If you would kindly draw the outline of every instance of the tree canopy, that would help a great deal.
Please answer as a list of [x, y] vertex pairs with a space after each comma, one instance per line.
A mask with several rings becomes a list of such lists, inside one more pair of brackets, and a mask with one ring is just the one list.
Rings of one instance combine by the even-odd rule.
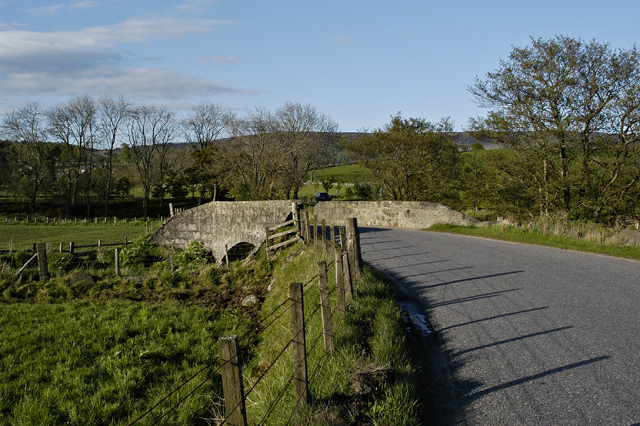
[[628, 50], [615, 50], [605, 43], [558, 36], [547, 40], [533, 39], [529, 47], [514, 47], [508, 59], [500, 61], [498, 69], [479, 79], [469, 89], [479, 104], [489, 109], [486, 117], [471, 119], [471, 130], [501, 142], [514, 149], [516, 153], [514, 167], [535, 189], [535, 201], [541, 214], [561, 209], [577, 217], [602, 218], [631, 211], [637, 204], [638, 182], [640, 175], [640, 153], [638, 143], [640, 116], [640, 57], [635, 47]]
[[403, 118], [399, 113], [392, 117], [390, 123], [370, 134], [354, 139], [344, 139], [341, 146], [348, 151], [348, 156], [372, 171], [383, 191], [382, 196], [396, 200], [424, 200], [442, 202], [449, 202], [456, 197], [451, 185], [455, 179], [459, 156], [457, 148], [453, 141], [453, 126], [447, 118], [435, 124], [421, 118]]

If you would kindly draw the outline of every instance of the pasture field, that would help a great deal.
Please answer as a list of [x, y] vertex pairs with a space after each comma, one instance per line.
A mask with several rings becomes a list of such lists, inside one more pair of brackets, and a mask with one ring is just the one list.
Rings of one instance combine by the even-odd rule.
[[[69, 247], [69, 242], [73, 242], [77, 245], [96, 245], [99, 239], [105, 244], [123, 242], [126, 238], [131, 241], [146, 234], [145, 221], [129, 222], [125, 223], [121, 221], [114, 225], [112, 220], [105, 223], [103, 221], [82, 223], [55, 224], [14, 222], [0, 222], [0, 250], [9, 250], [22, 251], [31, 250], [33, 243], [47, 243], [47, 251], [57, 250], [61, 242], [66, 251]], [[151, 232], [160, 225], [160, 221], [149, 221], [149, 231]]]
[[308, 173], [305, 177], [306, 180], [320, 181], [331, 178], [335, 179], [335, 182], [344, 183], [367, 182], [373, 180], [373, 175], [371, 171], [357, 164], [352, 164], [350, 165], [336, 166], [322, 169], [318, 169]]
[[[215, 358], [218, 336], [239, 333], [248, 328], [249, 318], [234, 311], [219, 311], [179, 305], [175, 302], [152, 304], [121, 300], [96, 302], [38, 303], [19, 303], [3, 304], [0, 313], [0, 395], [0, 423], [22, 425], [92, 424], [97, 425], [112, 425], [129, 423]], [[202, 424], [201, 417], [211, 417], [212, 396], [220, 394], [220, 384], [215, 380], [208, 380], [196, 394], [189, 398], [167, 417], [165, 424]], [[170, 403], [194, 388], [190, 383]]]

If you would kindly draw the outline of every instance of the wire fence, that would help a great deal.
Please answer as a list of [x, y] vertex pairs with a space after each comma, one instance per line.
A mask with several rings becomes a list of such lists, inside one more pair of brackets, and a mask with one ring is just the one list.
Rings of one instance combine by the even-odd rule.
[[[277, 389], [268, 388], [273, 396], [264, 406], [262, 413], [253, 413], [258, 425], [266, 425], [277, 410], [282, 413], [280, 418], [286, 418], [285, 424], [290, 425], [299, 409], [308, 405], [312, 398], [309, 392], [309, 382], [317, 380], [327, 360], [335, 350], [334, 337], [334, 327], [339, 325], [345, 314], [345, 296], [352, 297], [356, 294], [354, 286], [356, 280], [350, 277], [359, 275], [361, 264], [356, 262], [360, 255], [359, 239], [355, 219], [350, 219], [352, 226], [346, 226], [347, 235], [343, 232], [338, 245], [335, 239], [335, 228], [304, 224], [299, 228], [303, 236], [307, 233], [306, 242], [310, 243], [309, 232], [314, 236], [313, 240], [333, 249], [335, 260], [330, 262], [322, 261], [317, 262], [318, 273], [304, 283], [290, 283], [289, 297], [278, 304], [250, 329], [240, 336], [224, 336], [219, 339], [219, 354], [213, 363], [204, 367], [129, 424], [158, 424], [209, 380], [219, 376], [222, 382], [223, 398], [217, 395], [215, 399], [223, 399], [224, 410], [215, 420], [217, 425], [248, 425], [247, 402], [267, 379], [282, 383], [282, 378], [272, 378], [276, 373], [289, 370], [282, 385]], [[242, 374], [241, 349], [252, 347], [270, 328], [281, 324], [281, 319], [287, 314], [291, 316], [291, 335], [256, 377], [247, 378]], [[177, 397], [194, 379], [205, 372], [205, 377], [181, 398]], [[307, 336], [313, 328], [320, 329], [315, 336]], [[315, 321], [321, 321], [321, 327], [309, 327]], [[309, 366], [312, 372], [308, 375]]]
[[[163, 397], [129, 424], [158, 425], [185, 401], [211, 380], [222, 380], [222, 395], [213, 395], [214, 401], [222, 401], [224, 409], [214, 420], [219, 425], [247, 425], [247, 400], [251, 409], [258, 409], [251, 399], [265, 383], [285, 381], [280, 387], [269, 392], [271, 397], [258, 413], [252, 413], [258, 425], [266, 425], [275, 412], [290, 425], [298, 410], [310, 403], [309, 382], [317, 379], [327, 360], [335, 350], [334, 331], [345, 314], [345, 298], [354, 297], [356, 278], [362, 267], [356, 219], [348, 219], [346, 227], [328, 226], [314, 217], [312, 225], [306, 213], [281, 226], [297, 228], [297, 240], [320, 247], [324, 253], [333, 250], [335, 258], [332, 262], [319, 261], [312, 277], [302, 283], [290, 283], [290, 294], [241, 336], [224, 336], [220, 338], [218, 352], [214, 359]], [[37, 243], [17, 256], [11, 252], [18, 261], [11, 271], [17, 270], [16, 275], [29, 274], [42, 280], [82, 269], [109, 269], [113, 275], [119, 275], [120, 255], [132, 242], [126, 237], [121, 241], [108, 243], [101, 240], [94, 244], [77, 244], [73, 242], [56, 244]], [[291, 335], [262, 368], [256, 377], [244, 377], [240, 355], [257, 345], [268, 329], [281, 326], [286, 315], [291, 317]], [[292, 234], [289, 230], [273, 233], [275, 229], [267, 230], [266, 238], [281, 238], [265, 248], [267, 252], [279, 243], [283, 247]], [[153, 262], [168, 262], [173, 270], [173, 251], [167, 250]], [[0, 255], [5, 256], [1, 263], [4, 271], [6, 255]], [[311, 330], [320, 330], [310, 336]], [[263, 401], [265, 392], [260, 390]]]

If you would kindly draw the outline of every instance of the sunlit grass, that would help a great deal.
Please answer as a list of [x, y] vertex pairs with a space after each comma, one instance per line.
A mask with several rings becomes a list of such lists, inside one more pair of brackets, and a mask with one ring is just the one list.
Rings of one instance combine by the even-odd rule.
[[433, 225], [429, 230], [481, 237], [514, 242], [539, 245], [580, 251], [614, 256], [633, 259], [640, 259], [640, 247], [631, 245], [609, 244], [583, 238], [566, 235], [558, 235], [530, 229], [526, 227], [500, 226], [481, 227], [471, 226], [441, 225]]
[[[72, 302], [61, 304], [3, 304], [0, 313], [0, 400], [0, 423], [25, 425], [88, 424], [125, 424], [141, 414], [200, 369], [215, 360], [218, 337], [223, 334], [235, 334], [247, 328], [246, 317], [233, 313], [182, 306], [176, 303], [150, 304], [125, 301], [108, 301], [94, 303]], [[214, 380], [206, 383], [200, 391], [180, 406], [163, 424], [195, 424], [198, 418], [210, 415], [212, 395], [220, 395], [219, 383]], [[176, 399], [163, 406], [163, 411]]]

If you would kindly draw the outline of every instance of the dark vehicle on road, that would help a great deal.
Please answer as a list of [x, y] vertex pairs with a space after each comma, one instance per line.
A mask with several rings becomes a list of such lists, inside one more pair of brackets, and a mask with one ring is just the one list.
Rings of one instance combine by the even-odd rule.
[[315, 195], [315, 199], [317, 202], [322, 201], [330, 201], [332, 200], [332, 196], [329, 194], [325, 192], [320, 192], [316, 194]]

